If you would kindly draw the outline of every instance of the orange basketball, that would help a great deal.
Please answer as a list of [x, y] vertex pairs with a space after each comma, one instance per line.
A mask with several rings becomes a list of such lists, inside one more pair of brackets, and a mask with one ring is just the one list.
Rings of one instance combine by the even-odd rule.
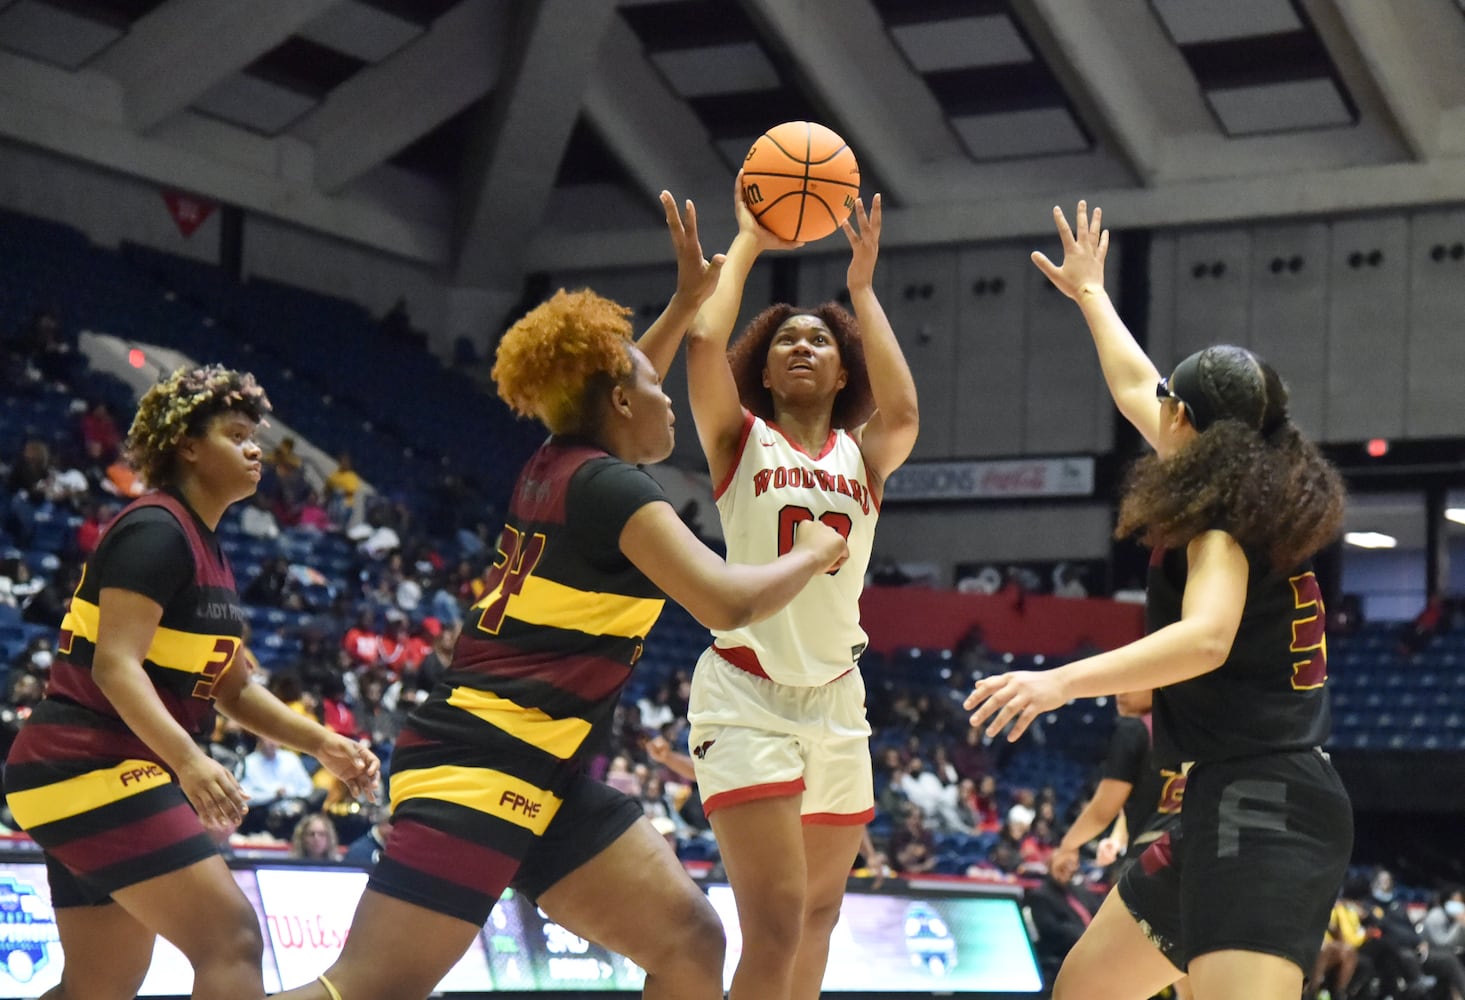
[[818, 123], [797, 121], [781, 123], [765, 132], [750, 148], [743, 165], [743, 198], [760, 225], [787, 240], [808, 241], [820, 239], [833, 233], [849, 215], [859, 193], [860, 171], [852, 150], [837, 133]]

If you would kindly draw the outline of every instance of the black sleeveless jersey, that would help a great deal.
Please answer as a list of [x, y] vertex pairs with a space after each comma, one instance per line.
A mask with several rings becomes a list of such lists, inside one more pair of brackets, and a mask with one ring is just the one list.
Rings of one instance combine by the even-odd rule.
[[212, 729], [214, 685], [233, 662], [241, 643], [243, 619], [232, 572], [213, 532], [174, 494], [159, 491], [130, 503], [107, 529], [87, 565], [61, 625], [57, 654], [47, 689], [47, 697], [75, 703], [99, 715], [116, 719], [118, 715], [90, 673], [98, 632], [98, 603], [101, 590], [113, 587], [142, 594], [163, 607], [162, 616], [143, 665], [167, 710], [191, 734], [198, 737]]
[[[486, 592], [469, 613], [449, 666], [428, 699], [411, 715], [409, 741], [417, 736], [554, 761], [561, 775], [575, 771], [580, 761], [606, 741], [618, 699], [666, 597], [620, 552], [619, 537], [627, 521], [645, 504], [667, 499], [659, 484], [646, 472], [585, 443], [553, 437], [526, 463], [515, 488]], [[538, 780], [545, 776], [526, 772], [519, 777]]]
[[[1309, 563], [1287, 573], [1273, 572], [1262, 554], [1246, 552], [1250, 568], [1244, 611], [1230, 651], [1221, 667], [1187, 681], [1157, 689], [1153, 702], [1154, 748], [1161, 766], [1176, 767], [1181, 763], [1234, 758], [1282, 750], [1304, 749], [1324, 744], [1330, 732], [1330, 710], [1326, 692], [1327, 654], [1322, 593]], [[1182, 550], [1156, 550], [1151, 557], [1146, 596], [1146, 630], [1151, 633], [1179, 620], [1187, 575], [1186, 552]]]

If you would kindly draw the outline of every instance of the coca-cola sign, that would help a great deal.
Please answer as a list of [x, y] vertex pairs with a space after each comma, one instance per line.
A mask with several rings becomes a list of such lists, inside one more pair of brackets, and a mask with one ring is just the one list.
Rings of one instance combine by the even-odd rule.
[[1094, 460], [1090, 455], [1049, 458], [908, 463], [888, 479], [883, 496], [884, 501], [952, 500], [1090, 496], [1094, 489]]

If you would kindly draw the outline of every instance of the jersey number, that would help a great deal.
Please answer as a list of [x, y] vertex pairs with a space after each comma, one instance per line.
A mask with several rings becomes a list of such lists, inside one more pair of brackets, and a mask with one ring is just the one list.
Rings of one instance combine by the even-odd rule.
[[1289, 649], [1295, 654], [1306, 654], [1306, 658], [1294, 659], [1293, 666], [1292, 687], [1297, 690], [1310, 690], [1323, 686], [1327, 676], [1327, 658], [1325, 628], [1325, 613], [1320, 588], [1313, 572], [1308, 572], [1290, 579], [1297, 613], [1292, 622], [1292, 639]]
[[238, 640], [230, 638], [217, 638], [213, 651], [214, 655], [205, 665], [202, 672], [204, 676], [196, 682], [193, 692], [193, 698], [213, 699], [213, 691], [219, 677], [232, 661], [239, 645]]
[[[799, 523], [816, 520], [814, 513], [804, 506], [788, 505], [779, 510], [778, 542], [778, 555], [782, 556], [790, 552], [794, 544], [796, 527]], [[853, 526], [852, 517], [836, 511], [827, 511], [817, 516], [818, 520], [834, 530], [847, 541]], [[840, 569], [831, 570], [827, 575], [835, 575]]]
[[478, 625], [479, 629], [489, 634], [497, 635], [502, 625], [510, 598], [520, 593], [527, 577], [532, 574], [543, 553], [547, 537], [540, 532], [527, 537], [511, 526], [506, 525], [498, 544], [499, 558], [489, 579], [489, 590], [476, 606], [483, 609]]

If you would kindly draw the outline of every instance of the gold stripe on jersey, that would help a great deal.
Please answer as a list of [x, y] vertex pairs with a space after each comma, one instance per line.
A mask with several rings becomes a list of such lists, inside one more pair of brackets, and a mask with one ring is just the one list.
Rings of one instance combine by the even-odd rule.
[[[221, 672], [221, 655], [227, 652], [231, 663], [239, 642], [239, 637], [213, 633], [193, 632], [158, 626], [145, 659], [157, 666], [190, 674], [217, 674]], [[70, 608], [62, 624], [63, 631], [69, 630], [70, 634], [94, 642], [98, 632], [99, 609], [97, 605], [74, 596]], [[229, 643], [229, 650], [221, 651], [218, 646], [221, 639]]]
[[591, 723], [578, 717], [556, 718], [537, 708], [523, 706], [489, 692], [455, 686], [448, 699], [448, 704], [462, 710], [524, 742], [564, 760], [571, 758], [591, 732]]
[[627, 637], [645, 637], [659, 616], [665, 603], [663, 598], [641, 598], [602, 592], [586, 591], [552, 581], [532, 576], [526, 578], [520, 591], [509, 599], [507, 615], [526, 624], [579, 631], [587, 634]]
[[500, 819], [541, 835], [560, 807], [562, 800], [550, 792], [506, 773], [492, 769], [449, 765], [393, 772], [390, 783], [393, 810], [409, 799], [421, 798], [452, 803]]
[[172, 781], [166, 770], [151, 760], [129, 759], [113, 767], [96, 770], [34, 789], [10, 792], [6, 798], [13, 814], [24, 827], [31, 828], [64, 819], [108, 805]]

